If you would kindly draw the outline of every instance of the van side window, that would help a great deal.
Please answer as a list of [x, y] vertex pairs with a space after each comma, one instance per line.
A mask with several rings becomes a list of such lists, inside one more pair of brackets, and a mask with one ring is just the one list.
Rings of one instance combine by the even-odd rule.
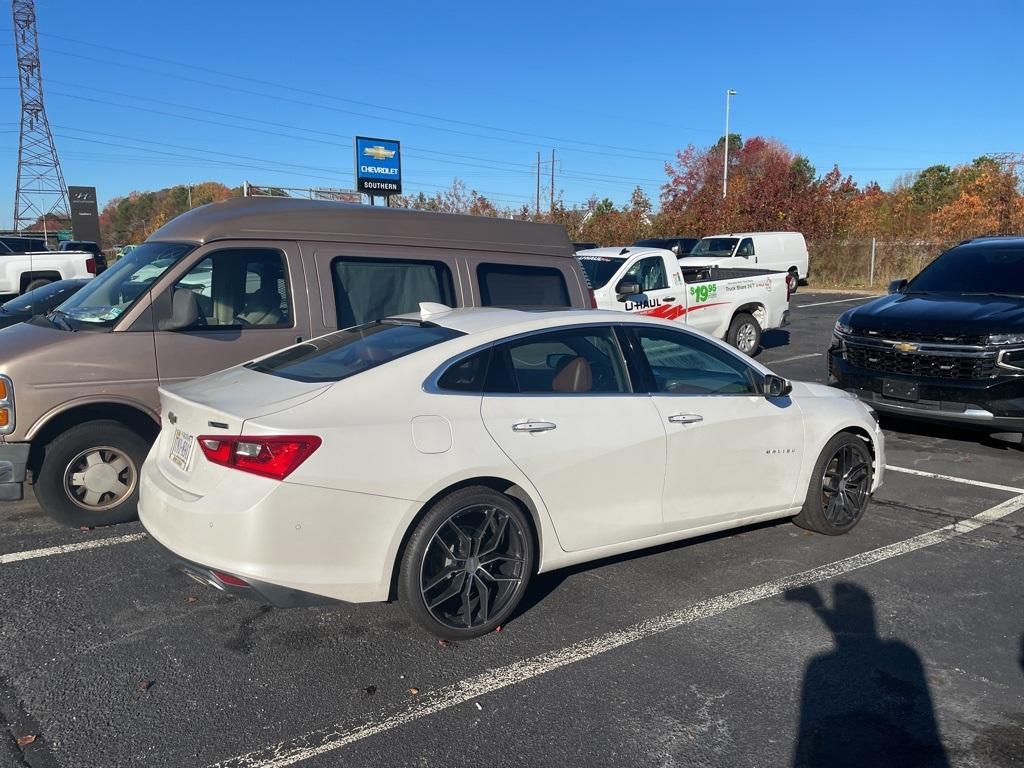
[[342, 329], [418, 310], [420, 302], [435, 302], [455, 307], [455, 296], [451, 272], [443, 262], [403, 259], [339, 257], [330, 262], [337, 315], [338, 328]]
[[754, 244], [752, 238], [744, 238], [738, 247], [736, 255], [742, 257], [751, 257], [755, 255]]
[[268, 249], [233, 249], [213, 252], [193, 266], [175, 285], [175, 289], [184, 288], [194, 292], [199, 311], [199, 327], [218, 328], [285, 327], [292, 325], [292, 314], [284, 256], [280, 251]]
[[540, 306], [545, 307], [570, 307], [570, 302], [564, 275], [556, 268], [492, 263], [481, 263], [477, 268], [477, 275], [483, 306], [520, 307]]

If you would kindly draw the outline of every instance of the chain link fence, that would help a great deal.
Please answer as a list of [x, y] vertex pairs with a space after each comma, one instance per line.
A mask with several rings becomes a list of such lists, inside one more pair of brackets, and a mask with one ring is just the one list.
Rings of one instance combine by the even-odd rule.
[[833, 288], [856, 288], [884, 290], [890, 281], [902, 278], [911, 278], [952, 244], [941, 242], [917, 240], [897, 240], [857, 239], [841, 241], [822, 241], [809, 243], [809, 249], [811, 270], [810, 285], [814, 287]]

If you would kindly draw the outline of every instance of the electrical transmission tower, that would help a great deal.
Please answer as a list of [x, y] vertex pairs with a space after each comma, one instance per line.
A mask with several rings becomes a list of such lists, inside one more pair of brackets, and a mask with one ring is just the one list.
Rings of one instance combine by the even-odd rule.
[[12, 0], [14, 30], [21, 104], [20, 137], [17, 184], [14, 208], [14, 228], [19, 231], [40, 219], [52, 214], [64, 220], [70, 219], [67, 191], [44, 107], [35, 9], [33, 0]]

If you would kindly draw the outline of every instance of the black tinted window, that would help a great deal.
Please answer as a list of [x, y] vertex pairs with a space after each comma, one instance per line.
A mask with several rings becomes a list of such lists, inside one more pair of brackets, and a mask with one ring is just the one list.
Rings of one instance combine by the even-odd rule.
[[560, 271], [553, 268], [503, 264], [482, 263], [477, 267], [477, 274], [483, 306], [524, 307], [567, 307], [571, 305], [564, 277]]
[[268, 357], [245, 365], [253, 370], [299, 381], [310, 382], [325, 382], [338, 381], [412, 353], [463, 335], [458, 331], [433, 325], [407, 324], [386, 322], [368, 324], [335, 332], [308, 342], [290, 347]]
[[678, 394], [756, 394], [757, 388], [752, 370], [729, 352], [692, 335], [659, 328], [635, 328], [635, 333], [653, 378], [655, 392]]
[[526, 393], [576, 394], [630, 392], [630, 386], [621, 355], [610, 328], [579, 328], [534, 335], [506, 345], [495, 351], [488, 375], [487, 392], [507, 391]]
[[454, 290], [450, 270], [442, 262], [414, 260], [340, 257], [331, 262], [338, 326], [344, 328], [418, 310], [420, 302], [433, 302], [455, 307]]
[[942, 254], [909, 283], [906, 293], [920, 292], [988, 293], [1024, 295], [1024, 246], [977, 245], [956, 247]]
[[599, 256], [580, 256], [578, 258], [591, 287], [597, 289], [603, 288], [619, 270], [624, 263], [624, 259]]
[[492, 349], [488, 348], [451, 365], [438, 380], [438, 385], [440, 389], [464, 392], [483, 392]]

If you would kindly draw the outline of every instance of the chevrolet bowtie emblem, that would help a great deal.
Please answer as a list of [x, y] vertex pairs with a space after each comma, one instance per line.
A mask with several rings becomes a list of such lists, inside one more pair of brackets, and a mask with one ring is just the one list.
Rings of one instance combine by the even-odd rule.
[[364, 147], [363, 152], [365, 156], [371, 157], [377, 160], [381, 160], [392, 159], [395, 155], [397, 151], [386, 149], [385, 147], [378, 145], [374, 145], [376, 146]]
[[894, 345], [894, 349], [899, 352], [906, 353], [917, 352], [919, 349], [919, 345], [914, 343], [904, 342], [899, 342]]

